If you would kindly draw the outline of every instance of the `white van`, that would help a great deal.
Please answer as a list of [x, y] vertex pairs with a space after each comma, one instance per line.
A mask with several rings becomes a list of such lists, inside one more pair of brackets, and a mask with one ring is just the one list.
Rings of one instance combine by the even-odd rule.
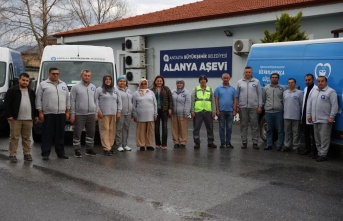
[[[60, 71], [60, 79], [68, 85], [69, 92], [73, 85], [80, 81], [80, 77], [81, 71], [86, 69], [92, 71], [92, 83], [97, 87], [102, 86], [102, 80], [104, 75], [109, 75], [113, 76], [114, 84], [116, 83], [115, 64], [113, 49], [109, 47], [100, 46], [78, 45], [54, 45], [45, 47], [42, 57], [38, 78], [36, 84], [37, 89], [40, 83], [48, 78], [48, 72], [51, 67], [57, 67]], [[36, 124], [33, 129], [32, 134], [34, 142], [40, 142], [41, 138], [41, 124]], [[72, 125], [67, 121], [66, 128], [67, 133], [72, 131]]]
[[7, 90], [14, 85], [17, 81], [21, 73], [26, 71], [23, 62], [20, 52], [13, 50], [8, 48], [0, 47], [0, 131], [1, 135], [5, 135], [9, 134], [9, 126], [6, 118], [4, 115], [4, 100]]

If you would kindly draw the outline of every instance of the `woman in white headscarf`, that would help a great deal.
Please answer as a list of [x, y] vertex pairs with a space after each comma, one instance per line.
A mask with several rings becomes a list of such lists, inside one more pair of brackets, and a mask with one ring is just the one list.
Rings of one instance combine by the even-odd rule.
[[136, 131], [136, 143], [137, 147], [139, 147], [141, 151], [145, 151], [146, 149], [150, 151], [154, 150], [153, 144], [154, 128], [154, 122], [157, 118], [157, 104], [156, 100], [155, 95], [152, 91], [148, 89], [148, 82], [146, 79], [142, 78], [139, 83], [139, 87], [137, 91], [133, 94], [133, 112], [134, 120], [137, 124]]

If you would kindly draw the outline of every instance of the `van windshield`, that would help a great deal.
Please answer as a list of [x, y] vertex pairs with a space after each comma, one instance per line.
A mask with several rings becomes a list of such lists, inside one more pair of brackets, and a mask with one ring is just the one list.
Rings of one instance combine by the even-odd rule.
[[69, 89], [78, 82], [80, 81], [80, 75], [81, 71], [86, 69], [92, 71], [92, 78], [91, 82], [97, 87], [102, 86], [102, 80], [104, 75], [109, 75], [114, 76], [113, 63], [107, 62], [102, 62], [80, 61], [48, 61], [42, 63], [42, 66], [40, 70], [40, 80], [43, 81], [48, 79], [48, 72], [51, 67], [57, 67], [60, 71], [60, 79], [67, 84]]
[[4, 62], [0, 62], [0, 87], [4, 85], [5, 84], [6, 76], [6, 63]]

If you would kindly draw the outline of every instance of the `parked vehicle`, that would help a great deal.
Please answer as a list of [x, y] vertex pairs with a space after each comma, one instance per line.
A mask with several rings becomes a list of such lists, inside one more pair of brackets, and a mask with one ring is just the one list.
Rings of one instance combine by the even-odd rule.
[[[328, 85], [337, 91], [339, 110], [333, 126], [331, 142], [336, 144], [343, 145], [343, 119], [342, 115], [343, 89], [343, 38], [333, 38], [331, 39], [323, 39], [276, 43], [254, 44], [251, 49], [247, 61], [247, 66], [252, 66], [254, 77], [261, 81], [262, 87], [270, 82], [270, 74], [275, 72], [280, 74], [280, 79], [279, 83], [282, 85], [287, 85], [287, 80], [292, 77], [296, 79], [298, 87], [302, 90], [306, 87], [304, 80], [305, 75], [309, 73], [313, 74], [316, 78], [319, 76], [326, 76], [328, 79]], [[261, 134], [261, 139], [266, 140], [266, 123], [263, 115], [260, 120]]]
[[[91, 71], [93, 73], [92, 78], [92, 83], [97, 87], [102, 86], [102, 80], [104, 75], [111, 75], [115, 81], [116, 77], [115, 70], [115, 63], [113, 49], [109, 47], [81, 45], [54, 45], [45, 47], [42, 57], [41, 62], [38, 79], [36, 83], [36, 90], [40, 83], [48, 78], [48, 72], [51, 67], [57, 67], [60, 71], [60, 79], [66, 83], [70, 92], [71, 87], [80, 81], [81, 71], [86, 69]], [[33, 139], [36, 143], [41, 141], [41, 130], [42, 126], [39, 122], [33, 128], [32, 133]], [[73, 132], [73, 126], [67, 120], [65, 128], [65, 132]]]
[[9, 135], [9, 126], [6, 118], [4, 115], [4, 100], [7, 90], [11, 87], [18, 82], [19, 75], [23, 72], [25, 72], [25, 68], [23, 62], [20, 52], [4, 47], [0, 47], [0, 135]]

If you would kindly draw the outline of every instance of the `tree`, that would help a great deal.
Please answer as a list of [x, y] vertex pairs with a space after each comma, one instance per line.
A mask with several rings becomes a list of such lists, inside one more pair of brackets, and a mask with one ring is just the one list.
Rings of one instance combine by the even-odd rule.
[[125, 0], [65, 0], [68, 2], [65, 5], [64, 9], [69, 12], [68, 17], [77, 19], [82, 25], [86, 27], [92, 25], [116, 20], [121, 19], [125, 16], [131, 14], [128, 5]]
[[302, 40], [306, 40], [308, 39], [305, 33], [306, 32], [300, 32], [301, 23], [300, 25], [300, 23], [302, 15], [302, 12], [299, 12], [295, 17], [291, 17], [288, 13], [282, 13], [281, 17], [279, 19], [278, 16], [275, 25], [276, 23], [276, 31], [273, 33], [269, 33], [268, 29], [264, 31], [265, 36], [261, 41], [262, 43], [279, 42], [293, 41]]
[[15, 48], [21, 45], [29, 44], [29, 45], [35, 42], [38, 47], [39, 55], [47, 44], [49, 34], [56, 30], [59, 31], [65, 26], [64, 23], [70, 22], [65, 18], [61, 17], [58, 12], [53, 10], [59, 2], [58, 0], [41, 0], [37, 1], [33, 0], [13, 0], [11, 1], [1, 0], [2, 9], [0, 12], [0, 32], [1, 30], [0, 38], [2, 45]]
[[[48, 44], [48, 37], [54, 33], [71, 29], [82, 26], [87, 26], [121, 18], [129, 12], [128, 7], [124, 0], [10, 0], [0, 0], [0, 45], [15, 48], [24, 45], [37, 45], [39, 55], [41, 55], [45, 46]], [[74, 19], [77, 15], [77, 20]]]

